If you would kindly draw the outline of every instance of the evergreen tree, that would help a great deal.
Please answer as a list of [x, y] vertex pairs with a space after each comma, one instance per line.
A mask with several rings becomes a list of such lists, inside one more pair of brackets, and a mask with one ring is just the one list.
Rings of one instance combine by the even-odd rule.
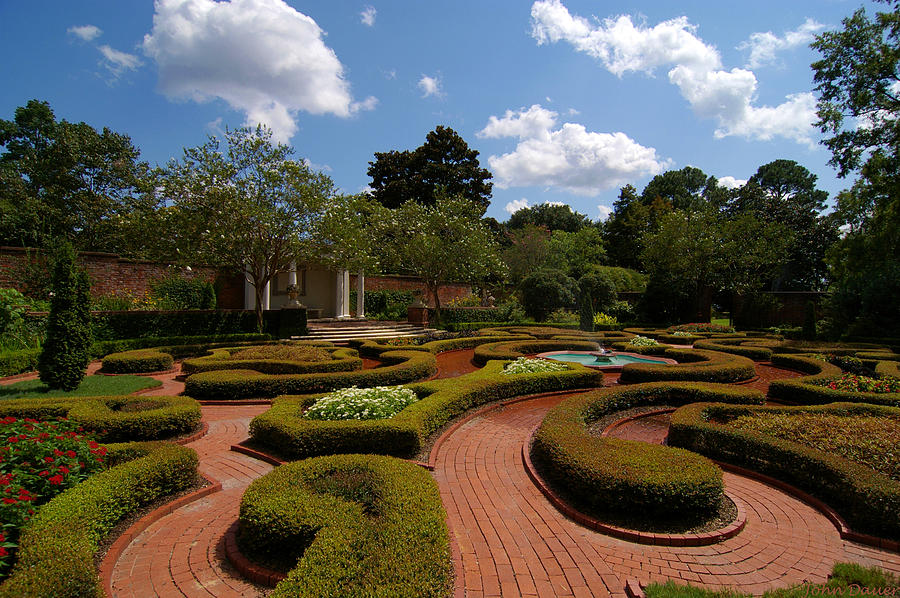
[[64, 242], [58, 248], [54, 257], [51, 306], [47, 326], [47, 334], [38, 364], [40, 380], [51, 389], [70, 391], [77, 388], [84, 376], [89, 359], [89, 352], [92, 340], [90, 312], [90, 283], [87, 273], [76, 266], [76, 254], [69, 242]]

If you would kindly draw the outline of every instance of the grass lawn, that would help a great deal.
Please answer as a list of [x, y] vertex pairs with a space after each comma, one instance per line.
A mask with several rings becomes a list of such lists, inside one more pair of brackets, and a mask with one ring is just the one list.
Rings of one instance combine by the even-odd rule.
[[728, 317], [725, 317], [721, 318], [711, 318], [711, 324], [715, 324], [725, 326], [729, 326], [731, 325]]
[[0, 387], [0, 399], [67, 397], [90, 396], [128, 395], [135, 391], [162, 385], [160, 381], [147, 377], [127, 375], [119, 376], [92, 375], [84, 378], [78, 388], [73, 391], [52, 391], [39, 380], [30, 380]]

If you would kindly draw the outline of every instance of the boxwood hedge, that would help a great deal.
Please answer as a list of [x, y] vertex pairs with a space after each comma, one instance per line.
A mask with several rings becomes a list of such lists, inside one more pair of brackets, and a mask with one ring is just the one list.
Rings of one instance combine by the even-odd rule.
[[[842, 373], [840, 368], [829, 363], [807, 356], [774, 354], [771, 361], [774, 365], [801, 371], [810, 375], [791, 379], [773, 380], [769, 385], [768, 397], [806, 405], [839, 402], [868, 403], [882, 405], [900, 406], [900, 393], [885, 393], [853, 392], [834, 390], [813, 382], [840, 377]], [[879, 362], [875, 369], [880, 373], [889, 373], [897, 369], [885, 364], [893, 362]]]
[[781, 341], [775, 339], [753, 338], [755, 339], [733, 338], [724, 339], [720, 338], [715, 338], [697, 341], [693, 344], [694, 348], [699, 349], [723, 352], [747, 357], [756, 361], [770, 361], [774, 348], [780, 346]]
[[657, 382], [588, 393], [566, 399], [548, 413], [535, 435], [532, 450], [537, 461], [548, 474], [550, 483], [564, 488], [581, 503], [602, 512], [617, 513], [624, 510], [641, 513], [653, 518], [694, 517], [715, 512], [723, 493], [722, 471], [707, 459], [688, 451], [640, 442], [600, 437], [589, 432], [589, 425], [611, 413], [645, 405], [680, 405], [700, 401], [762, 404], [764, 397], [759, 391], [747, 388], [705, 383]]
[[198, 399], [210, 399], [233, 400], [257, 397], [273, 397], [284, 394], [302, 394], [322, 392], [353, 386], [368, 387], [400, 384], [427, 378], [437, 372], [437, 363], [433, 354], [421, 351], [393, 350], [382, 353], [379, 357], [388, 364], [378, 368], [358, 371], [302, 374], [265, 374], [252, 370], [226, 370], [203, 372], [191, 375], [185, 380], [185, 394]]
[[122, 374], [145, 373], [170, 370], [173, 366], [174, 360], [171, 354], [152, 349], [140, 349], [110, 354], [103, 358], [101, 372], [106, 373]]
[[190, 433], [199, 426], [201, 418], [200, 405], [192, 398], [181, 396], [109, 396], [104, 397], [41, 399], [13, 399], [0, 402], [0, 417], [8, 416], [39, 419], [66, 417], [79, 422], [101, 442], [119, 442], [129, 440], [160, 440]]
[[483, 344], [475, 348], [473, 360], [477, 365], [482, 366], [490, 360], [513, 360], [526, 355], [544, 352], [564, 350], [589, 351], [595, 351], [599, 349], [598, 343], [591, 341], [569, 340], [521, 340], [513, 341], [505, 340], [503, 341]]
[[331, 360], [307, 362], [271, 359], [235, 359], [231, 358], [231, 354], [247, 347], [227, 347], [223, 348], [212, 349], [209, 355], [184, 360], [182, 367], [182, 371], [187, 374], [223, 370], [253, 370], [266, 374], [300, 374], [334, 372], [344, 372], [362, 369], [362, 362], [356, 350], [347, 348], [331, 347], [320, 347], [331, 354]]
[[629, 364], [623, 367], [619, 380], [623, 383], [631, 383], [665, 381], [694, 381], [728, 383], [752, 379], [755, 375], [755, 367], [753, 361], [745, 357], [718, 352], [693, 349], [666, 348], [662, 351], [652, 354], [675, 360], [679, 363], [674, 365], [662, 364]]
[[900, 539], [900, 483], [885, 475], [836, 455], [759, 433], [731, 429], [715, 423], [757, 411], [771, 411], [792, 413], [822, 411], [844, 415], [900, 415], [900, 409], [880, 406], [849, 403], [836, 403], [819, 407], [739, 407], [702, 404], [683, 406], [672, 417], [668, 443], [695, 451], [716, 459], [751, 469], [785, 481], [821, 499], [839, 512], [855, 530], [893, 539]]
[[105, 597], [94, 564], [95, 556], [102, 540], [124, 517], [159, 498], [190, 488], [197, 480], [197, 456], [193, 450], [169, 443], [130, 443], [122, 445], [110, 445], [108, 458], [112, 463], [124, 458], [134, 458], [94, 475], [43, 505], [22, 532], [19, 541], [18, 559], [10, 575], [0, 586], [0, 597], [19, 598], [24, 596], [68, 598]]
[[245, 555], [263, 559], [296, 557], [296, 564], [270, 595], [274, 597], [365, 596], [370, 597], [445, 597], [450, 591], [452, 566], [444, 511], [436, 484], [427, 472], [413, 464], [392, 458], [372, 455], [339, 455], [315, 458], [284, 465], [253, 482], [243, 495], [240, 512], [239, 543]]
[[602, 385], [602, 374], [576, 364], [570, 364], [569, 370], [561, 372], [506, 375], [500, 373], [506, 362], [493, 361], [478, 371], [459, 377], [410, 385], [421, 399], [391, 418], [382, 420], [353, 420], [331, 421], [303, 419], [303, 410], [314, 402], [315, 396], [282, 396], [274, 401], [270, 410], [256, 417], [250, 424], [250, 435], [254, 441], [287, 458], [298, 459], [318, 455], [348, 453], [372, 453], [411, 458], [422, 451], [428, 438], [450, 421], [470, 409], [495, 401], [529, 394]]

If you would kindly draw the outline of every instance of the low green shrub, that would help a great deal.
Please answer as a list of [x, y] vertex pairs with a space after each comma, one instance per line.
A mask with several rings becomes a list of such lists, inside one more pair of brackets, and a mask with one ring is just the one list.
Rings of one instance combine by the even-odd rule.
[[[212, 349], [210, 355], [187, 359], [182, 364], [182, 371], [188, 374], [226, 370], [253, 370], [259, 373], [276, 375], [283, 374], [302, 374], [336, 372], [348, 372], [362, 369], [362, 362], [356, 350], [344, 348], [305, 345], [309, 349], [317, 349], [323, 358], [307, 360], [291, 359], [249, 355], [245, 358], [239, 358], [248, 347], [229, 347]], [[270, 345], [254, 346], [253, 349], [262, 349], [270, 347], [283, 347], [296, 349], [304, 345]]]
[[26, 349], [24, 350], [7, 352], [0, 354], [0, 377], [10, 376], [35, 370], [41, 353], [41, 349]]
[[722, 472], [706, 459], [690, 452], [647, 443], [600, 437], [589, 432], [590, 424], [612, 413], [646, 405], [664, 405], [675, 406], [700, 401], [761, 404], [764, 396], [759, 391], [733, 386], [700, 383], [658, 382], [587, 393], [566, 399], [548, 413], [534, 437], [533, 454], [553, 484], [564, 488], [580, 502], [602, 512], [618, 513], [624, 510], [639, 512], [653, 518], [693, 517], [715, 513], [723, 493]]
[[[102, 357], [117, 352], [123, 352], [137, 349], [170, 347], [197, 347], [220, 346], [224, 344], [233, 344], [271, 341], [273, 337], [269, 334], [251, 333], [234, 334], [179, 336], [151, 337], [117, 340], [95, 341], [90, 354], [95, 358]], [[191, 353], [177, 354], [171, 353], [177, 357], [182, 357]]]
[[669, 333], [679, 332], [702, 333], [734, 333], [735, 331], [732, 326], [708, 323], [689, 323], [672, 326], [666, 329]]
[[692, 345], [698, 341], [705, 339], [706, 337], [685, 332], [680, 334], [657, 334], [656, 338], [660, 343], [686, 345]]
[[315, 396], [285, 396], [275, 399], [270, 410], [255, 418], [250, 424], [250, 434], [254, 441], [288, 458], [297, 459], [326, 454], [353, 453], [386, 454], [401, 457], [412, 457], [421, 452], [428, 438], [450, 421], [470, 409], [491, 402], [528, 394], [602, 385], [602, 374], [576, 364], [567, 364], [567, 371], [506, 376], [500, 373], [506, 362], [493, 361], [480, 370], [457, 378], [438, 380], [409, 385], [421, 398], [390, 419], [363, 421], [317, 421], [304, 418], [302, 412], [316, 400]]
[[185, 394], [198, 399], [219, 399], [230, 400], [259, 397], [273, 397], [284, 394], [304, 394], [330, 391], [355, 385], [360, 387], [387, 386], [406, 383], [426, 378], [436, 373], [437, 363], [433, 354], [427, 352], [404, 350], [385, 351], [379, 356], [387, 365], [374, 369], [355, 371], [299, 374], [266, 374], [251, 370], [232, 369], [202, 372], [191, 375], [185, 380]]
[[[772, 348], [763, 346], [763, 341], [755, 340], [747, 340], [740, 338], [735, 339], [708, 339], [700, 340], [694, 343], [694, 348], [713, 351], [718, 351], [746, 357], [758, 361], [770, 361], [772, 354]], [[776, 340], [774, 344], [778, 344]]]
[[651, 354], [676, 360], [678, 364], [629, 364], [623, 367], [619, 380], [623, 383], [655, 382], [660, 381], [693, 381], [727, 383], [737, 382], [753, 378], [756, 374], [754, 363], [749, 358], [719, 352], [689, 349], [666, 348], [662, 351]]
[[193, 450], [167, 443], [131, 443], [111, 446], [107, 458], [114, 462], [124, 456], [138, 457], [91, 477], [42, 506], [24, 530], [19, 541], [18, 561], [7, 580], [0, 585], [0, 597], [47, 596], [62, 598], [101, 598], [105, 595], [94, 565], [95, 557], [102, 540], [123, 518], [159, 498], [190, 488], [197, 480], [197, 456]]
[[13, 399], [0, 402], [0, 417], [7, 417], [42, 419], [67, 417], [79, 422], [102, 442], [119, 442], [129, 440], [157, 440], [170, 438], [192, 432], [199, 426], [201, 418], [200, 405], [191, 398], [174, 396], [167, 397], [113, 396], [70, 399]]
[[172, 369], [174, 362], [172, 355], [160, 351], [156, 349], [139, 349], [135, 350], [107, 355], [102, 361], [101, 372], [119, 374], [142, 373], [165, 371]]
[[490, 360], [515, 360], [526, 355], [551, 351], [567, 350], [594, 351], [599, 350], [599, 345], [595, 342], [589, 341], [567, 340], [562, 341], [552, 340], [523, 340], [513, 341], [505, 340], [503, 341], [483, 344], [476, 347], [473, 360], [477, 365], [482, 366]]
[[900, 484], [887, 476], [834, 454], [789, 441], [754, 432], [735, 430], [716, 423], [758, 411], [773, 412], [806, 412], [813, 411], [846, 415], [888, 415], [896, 417], [900, 409], [864, 404], [835, 403], [819, 407], [786, 407], [742, 408], [717, 405], [689, 405], [678, 410], [672, 417], [669, 434], [670, 444], [698, 452], [713, 458], [758, 471], [785, 481], [821, 499], [837, 510], [856, 530], [894, 539], [900, 539]]
[[406, 350], [429, 352], [435, 354], [447, 351], [472, 348], [484, 344], [496, 342], [501, 338], [508, 341], [533, 339], [533, 337], [521, 334], [517, 335], [510, 334], [504, 331], [498, 331], [493, 334], [437, 340], [424, 343], [420, 345], [405, 345], [401, 347], [377, 340], [351, 340], [350, 344], [358, 348], [360, 354], [371, 357], [379, 357], [383, 352], [401, 349]]
[[444, 597], [450, 592], [452, 569], [446, 518], [437, 486], [427, 471], [413, 464], [387, 457], [368, 455], [341, 455], [315, 458], [284, 465], [253, 482], [243, 495], [240, 511], [239, 544], [246, 555], [268, 561], [290, 561], [288, 575], [270, 594], [274, 597], [366, 596], [371, 597]]
[[[774, 380], [770, 383], [768, 397], [805, 405], [839, 402], [868, 403], [879, 405], [887, 405], [900, 406], [900, 393], [851, 392], [834, 389], [822, 385], [831, 379], [840, 378], [842, 372], [839, 367], [812, 357], [801, 355], [773, 354], [772, 363], [777, 366], [797, 370], [810, 375], [790, 379]], [[887, 367], [882, 367], [879, 373], [889, 371]]]

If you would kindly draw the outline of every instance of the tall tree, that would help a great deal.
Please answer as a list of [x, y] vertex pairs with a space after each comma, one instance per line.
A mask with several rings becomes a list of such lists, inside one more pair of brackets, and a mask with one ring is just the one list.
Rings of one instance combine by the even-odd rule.
[[509, 272], [509, 282], [516, 285], [524, 278], [546, 265], [549, 255], [550, 232], [543, 226], [527, 225], [521, 228], [511, 230], [506, 234], [511, 244], [503, 250], [502, 255]]
[[450, 195], [458, 195], [479, 206], [483, 215], [489, 204], [492, 190], [491, 173], [480, 166], [477, 151], [470, 149], [466, 142], [452, 128], [439, 126], [427, 134], [425, 144], [411, 151], [391, 151], [383, 153], [375, 153], [375, 160], [369, 163], [367, 173], [372, 179], [372, 196], [385, 207], [395, 209], [409, 201], [431, 206], [435, 203], [440, 192]]
[[672, 211], [672, 204], [660, 197], [654, 197], [649, 204], [643, 203], [635, 188], [629, 184], [621, 188], [619, 197], [614, 204], [612, 213], [604, 224], [602, 234], [609, 262], [614, 265], [638, 270], [642, 268], [641, 256], [645, 235], [656, 230], [658, 222], [662, 216]]
[[711, 205], [716, 208], [721, 208], [728, 199], [728, 191], [719, 186], [716, 178], [705, 174], [702, 170], [691, 166], [678, 170], [671, 170], [655, 176], [644, 189], [641, 195], [641, 202], [649, 206], [654, 200], [659, 199], [667, 202], [675, 209], [689, 211], [695, 211], [702, 210]]
[[842, 21], [843, 29], [822, 33], [812, 45], [823, 57], [812, 64], [818, 97], [818, 127], [829, 136], [822, 143], [832, 151], [831, 161], [841, 178], [857, 172], [859, 177], [853, 187], [839, 196], [836, 213], [849, 230], [829, 253], [828, 260], [834, 281], [832, 311], [840, 329], [871, 335], [900, 335], [900, 315], [896, 307], [896, 298], [900, 292], [900, 183], [900, 1], [878, 0], [890, 8], [870, 18], [862, 8]]
[[520, 229], [528, 225], [545, 227], [548, 231], [562, 231], [573, 233], [592, 224], [588, 217], [574, 210], [567, 204], [557, 204], [545, 203], [534, 206], [521, 208], [512, 214], [506, 224], [509, 230]]
[[0, 120], [0, 144], [5, 150], [0, 156], [0, 244], [22, 246], [48, 247], [60, 239], [68, 239], [81, 250], [118, 251], [122, 250], [122, 240], [118, 226], [120, 219], [134, 209], [147, 165], [139, 161], [139, 152], [128, 137], [105, 128], [100, 132], [85, 123], [58, 122], [48, 103], [32, 99], [26, 106], [17, 108], [13, 120]]
[[593, 267], [605, 262], [606, 254], [600, 232], [595, 227], [586, 227], [572, 233], [560, 230], [553, 231], [549, 243], [549, 264], [566, 272], [568, 276], [578, 279], [590, 271]]
[[163, 196], [173, 203], [171, 221], [182, 233], [177, 239], [181, 254], [203, 262], [245, 271], [255, 289], [257, 322], [261, 330], [263, 323], [263, 293], [267, 284], [280, 272], [288, 271], [292, 262], [311, 257], [312, 250], [312, 233], [322, 217], [326, 204], [336, 194], [331, 179], [322, 173], [311, 171], [304, 161], [293, 159], [293, 149], [286, 145], [273, 143], [271, 130], [259, 125], [255, 130], [248, 128], [226, 129], [223, 145], [215, 136], [199, 147], [185, 149], [181, 160], [173, 160], [157, 174]]
[[792, 291], [823, 290], [827, 269], [824, 259], [826, 251], [838, 238], [838, 232], [833, 218], [822, 215], [828, 196], [827, 192], [815, 188], [817, 177], [795, 161], [780, 159], [761, 166], [745, 185], [736, 191], [728, 210], [734, 213], [748, 212], [761, 222], [782, 224], [791, 234], [792, 238], [787, 250], [787, 258], [782, 269], [768, 286], [775, 291], [788, 290]]

